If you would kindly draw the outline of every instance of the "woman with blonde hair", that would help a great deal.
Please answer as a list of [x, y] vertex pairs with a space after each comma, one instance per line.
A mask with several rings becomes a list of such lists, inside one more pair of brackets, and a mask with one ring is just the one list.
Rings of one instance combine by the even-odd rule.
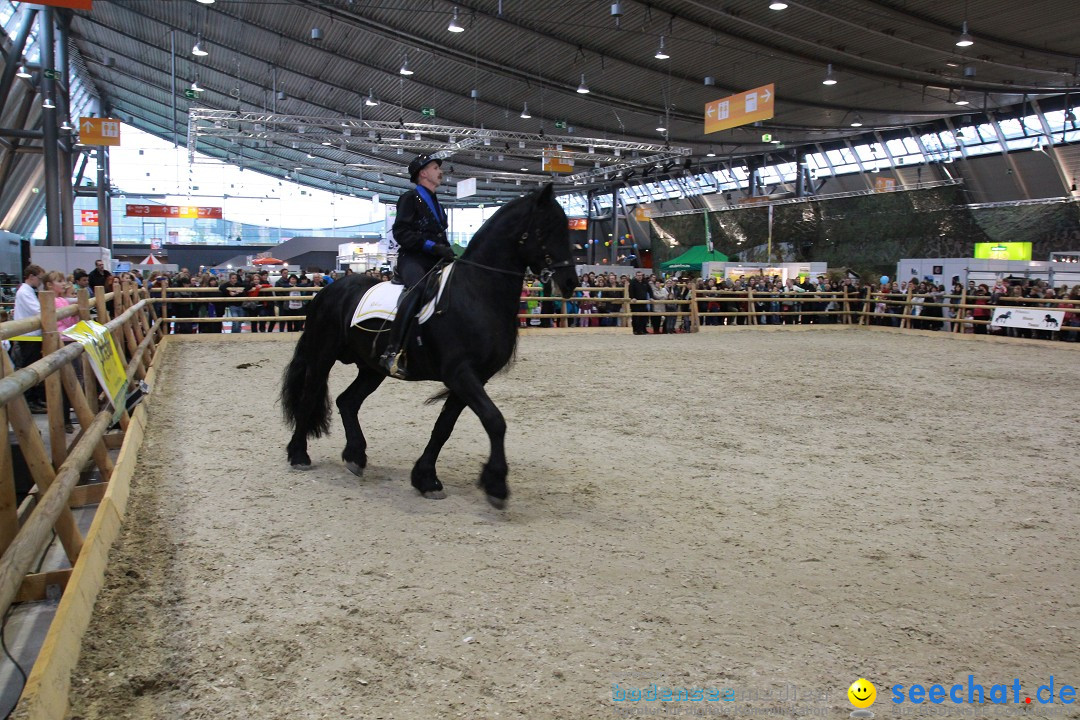
[[[57, 310], [75, 304], [75, 300], [65, 297], [69, 287], [64, 274], [58, 271], [51, 271], [44, 276], [44, 289], [55, 293], [54, 303]], [[74, 432], [73, 423], [71, 417], [71, 407], [66, 390], [62, 390], [62, 404], [65, 427], [65, 432], [70, 433]], [[57, 329], [62, 333], [79, 322], [77, 314], [73, 316], [57, 320]], [[78, 375], [81, 363], [75, 363], [75, 368]]]

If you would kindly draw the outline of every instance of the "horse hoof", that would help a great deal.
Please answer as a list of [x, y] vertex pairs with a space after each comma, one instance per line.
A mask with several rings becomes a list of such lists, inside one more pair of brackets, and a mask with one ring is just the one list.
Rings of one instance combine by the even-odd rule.
[[309, 461], [308, 463], [291, 463], [291, 469], [301, 471], [306, 471], [312, 469], [312, 465]]
[[350, 461], [345, 461], [345, 465], [348, 470], [352, 473], [357, 476], [362, 477], [364, 472], [364, 468], [360, 465], [354, 462]]
[[434, 490], [421, 493], [424, 498], [434, 500], [444, 499], [447, 497], [445, 492], [441, 490]]
[[508, 501], [507, 498], [500, 498], [486, 493], [486, 497], [490, 505], [496, 509], [501, 510], [505, 509]]

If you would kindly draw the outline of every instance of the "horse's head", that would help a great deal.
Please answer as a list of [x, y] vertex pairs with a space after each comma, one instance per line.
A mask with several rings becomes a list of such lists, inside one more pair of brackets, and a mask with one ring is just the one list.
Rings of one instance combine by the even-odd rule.
[[547, 184], [540, 190], [526, 196], [525, 200], [534, 206], [530, 209], [531, 223], [521, 239], [521, 251], [523, 259], [532, 270], [546, 280], [549, 275], [565, 299], [571, 297], [578, 284], [578, 279], [569, 234], [568, 221], [562, 208], [555, 199], [553, 184]]

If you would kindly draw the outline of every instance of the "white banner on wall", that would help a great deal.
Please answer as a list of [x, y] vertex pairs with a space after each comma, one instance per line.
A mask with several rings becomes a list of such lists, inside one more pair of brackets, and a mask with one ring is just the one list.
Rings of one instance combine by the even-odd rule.
[[992, 325], [995, 326], [1054, 331], [1059, 330], [1064, 318], [1065, 312], [1060, 310], [1050, 310], [1043, 308], [1005, 307], [996, 307], [993, 314]]

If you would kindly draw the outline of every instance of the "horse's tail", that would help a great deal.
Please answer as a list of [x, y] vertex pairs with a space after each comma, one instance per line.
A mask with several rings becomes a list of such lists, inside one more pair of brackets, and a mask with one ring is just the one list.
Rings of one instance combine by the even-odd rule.
[[329, 432], [332, 412], [328, 383], [329, 374], [343, 347], [345, 340], [345, 327], [341, 314], [344, 302], [335, 303], [334, 283], [320, 292], [309, 304], [304, 329], [297, 343], [292, 359], [284, 372], [280, 401], [285, 422], [290, 428], [307, 437], [320, 437]]

